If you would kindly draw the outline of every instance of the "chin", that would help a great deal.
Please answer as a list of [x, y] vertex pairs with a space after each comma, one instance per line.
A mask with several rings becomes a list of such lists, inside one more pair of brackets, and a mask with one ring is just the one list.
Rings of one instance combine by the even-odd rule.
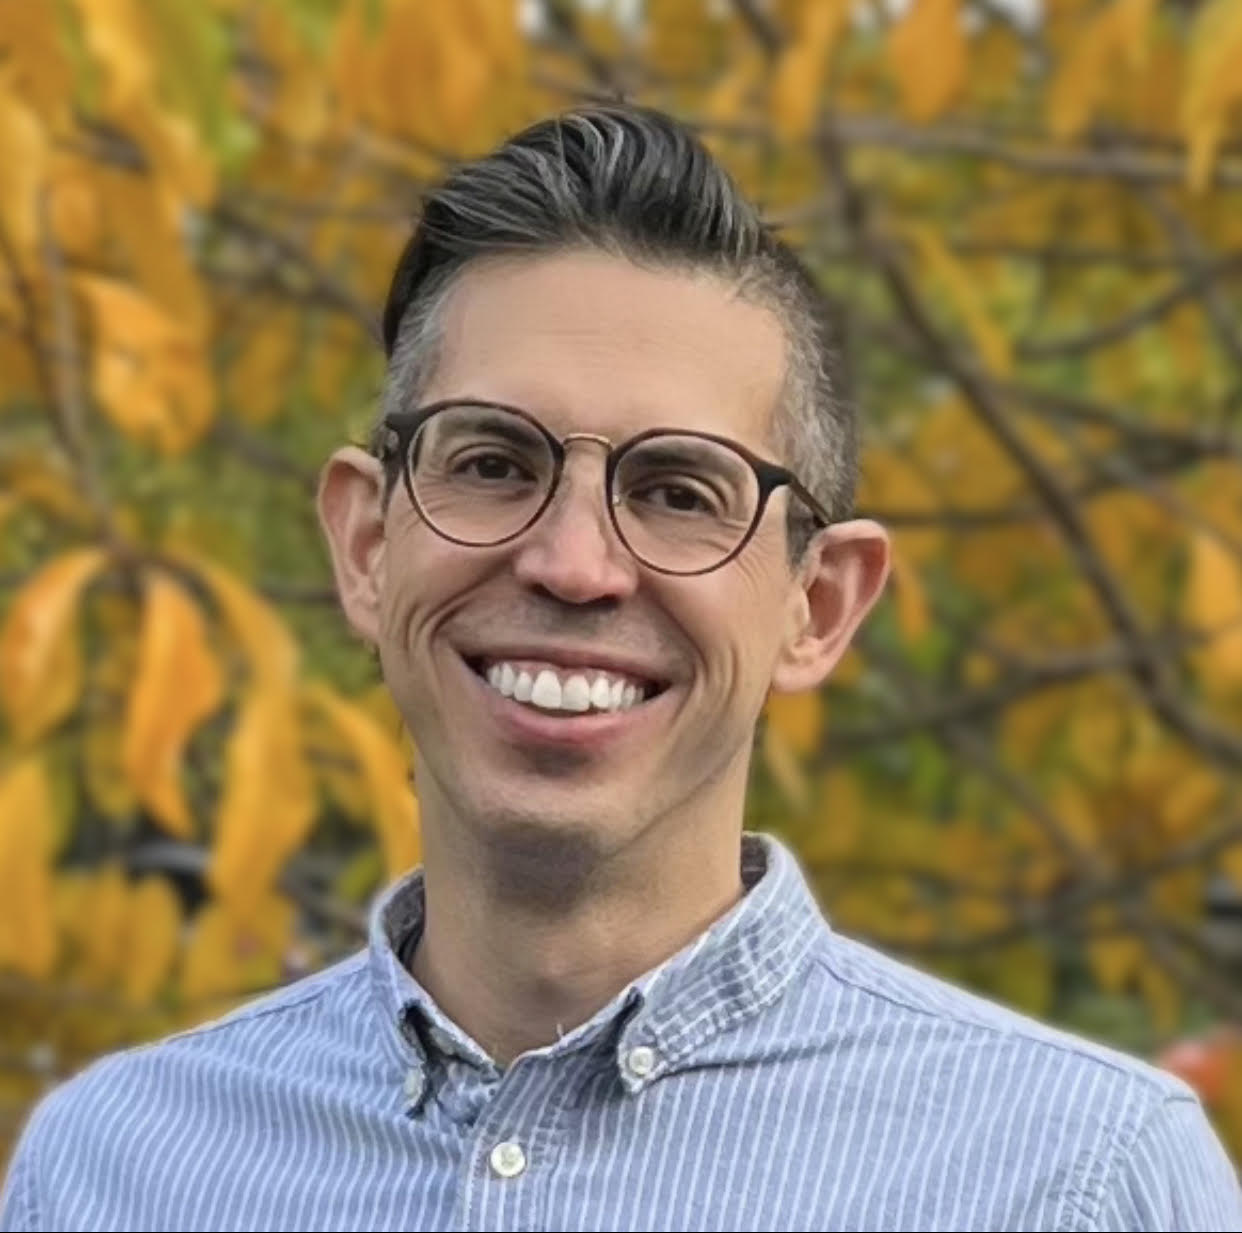
[[579, 812], [569, 818], [562, 809], [536, 812], [501, 806], [476, 815], [486, 833], [484, 848], [494, 889], [530, 905], [556, 906], [589, 893], [603, 861], [618, 844], [608, 818], [584, 819]]

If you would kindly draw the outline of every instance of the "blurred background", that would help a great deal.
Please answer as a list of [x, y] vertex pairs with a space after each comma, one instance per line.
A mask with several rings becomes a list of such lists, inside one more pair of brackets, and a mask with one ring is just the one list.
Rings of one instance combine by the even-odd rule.
[[349, 635], [334, 600], [312, 501], [318, 466], [337, 443], [366, 439], [382, 371], [375, 327], [387, 280], [429, 183], [522, 125], [586, 98], [627, 98], [666, 107], [693, 125], [840, 302], [866, 442], [859, 507], [896, 534], [894, 584], [825, 691], [774, 703], [759, 731], [749, 822], [794, 844], [834, 926], [992, 998], [1174, 1069], [1194, 1083], [1236, 1159], [1242, 1160], [1242, 155], [1242, 0], [23, 0], [0, 8], [0, 1167], [32, 1100], [100, 1053], [192, 1024], [359, 947], [370, 896], [420, 857], [407, 742], [369, 656]]

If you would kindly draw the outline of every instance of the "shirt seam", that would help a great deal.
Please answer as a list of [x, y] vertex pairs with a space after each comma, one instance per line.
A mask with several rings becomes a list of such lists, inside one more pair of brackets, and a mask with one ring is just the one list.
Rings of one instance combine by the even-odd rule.
[[1114, 1133], [1110, 1152], [1098, 1187], [1098, 1193], [1091, 1197], [1094, 1201], [1088, 1217], [1090, 1229], [1097, 1230], [1103, 1227], [1100, 1222], [1105, 1210], [1110, 1189], [1117, 1181], [1123, 1161], [1127, 1159], [1143, 1136], [1169, 1106], [1175, 1103], [1194, 1103], [1193, 1098], [1174, 1094], [1166, 1094], [1163, 1099], [1158, 1100], [1143, 1116], [1137, 1119], [1127, 1142], [1123, 1141], [1125, 1132], [1128, 1128], [1123, 1124]]
[[[1018, 1039], [1034, 1046], [1044, 1046], [1087, 1062], [1101, 1065], [1116, 1074], [1136, 1082], [1157, 1098], [1174, 1099], [1189, 1099], [1186, 1094], [1170, 1090], [1156, 1077], [1090, 1050], [1077, 1047], [1070, 1041], [1061, 1041], [1022, 1029], [1021, 1024], [1005, 1025], [995, 1024], [963, 1014], [955, 1014], [940, 1008], [922, 1006], [843, 974], [834, 967], [827, 956], [817, 953], [813, 959], [835, 979], [862, 993], [913, 1013], [957, 1024], [997, 1036]], [[1169, 1076], [1170, 1083], [1176, 1082], [1175, 1076]]]
[[740, 1006], [726, 1006], [715, 1010], [702, 1021], [702, 1026], [693, 1031], [683, 1027], [661, 1040], [659, 1034], [655, 1034], [657, 1049], [665, 1054], [668, 1060], [661, 1073], [665, 1074], [674, 1073], [681, 1063], [691, 1059], [694, 1053], [713, 1038], [738, 1029], [780, 1001], [794, 983], [799, 974], [816, 958], [807, 947], [799, 958], [790, 963], [787, 979], [772, 982], [770, 988]]
[[[334, 982], [328, 972], [319, 974], [325, 978], [317, 982], [315, 987], [297, 995], [292, 995], [291, 987], [286, 998], [269, 1005], [243, 1006], [213, 1021], [193, 1026], [171, 1035], [144, 1048], [157, 1048], [163, 1044], [189, 1040], [224, 1032], [235, 1026], [302, 1009], [333, 991]], [[360, 974], [356, 966], [354, 971], [338, 974], [344, 978]], [[281, 990], [274, 990], [271, 995], [280, 999]]]

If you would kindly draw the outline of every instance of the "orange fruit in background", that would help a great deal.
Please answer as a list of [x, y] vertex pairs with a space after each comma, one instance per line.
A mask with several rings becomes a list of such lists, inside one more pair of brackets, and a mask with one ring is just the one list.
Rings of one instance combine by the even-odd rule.
[[1159, 1054], [1155, 1059], [1158, 1066], [1177, 1075], [1193, 1087], [1207, 1107], [1220, 1105], [1225, 1099], [1230, 1079], [1233, 1059], [1242, 1049], [1242, 1032], [1229, 1028], [1220, 1028], [1199, 1037], [1183, 1039], [1175, 1042]]

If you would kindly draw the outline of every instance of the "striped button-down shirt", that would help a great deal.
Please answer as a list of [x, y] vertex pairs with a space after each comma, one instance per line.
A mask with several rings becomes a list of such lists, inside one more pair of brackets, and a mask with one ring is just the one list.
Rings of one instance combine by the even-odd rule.
[[398, 958], [422, 922], [422, 882], [415, 873], [376, 902], [367, 951], [195, 1031], [102, 1060], [43, 1099], [26, 1129], [7, 1177], [0, 1227], [11, 1229], [603, 1230], [608, 1229], [1221, 1229], [1242, 1227], [1238, 1181], [1191, 1090], [1170, 1075], [995, 1006], [836, 934], [824, 921], [793, 854], [768, 836], [743, 840], [743, 899], [693, 944], [628, 987], [588, 1022], [501, 1069], [439, 1010]]

